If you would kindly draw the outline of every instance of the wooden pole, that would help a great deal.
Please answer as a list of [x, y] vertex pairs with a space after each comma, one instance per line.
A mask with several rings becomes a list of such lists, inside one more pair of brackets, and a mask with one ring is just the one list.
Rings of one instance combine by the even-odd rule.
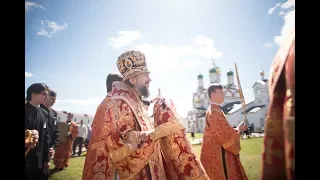
[[236, 76], [238, 84], [239, 91], [241, 103], [244, 116], [244, 120], [246, 125], [248, 126], [249, 124], [246, 113], [246, 105], [242, 89], [241, 85], [238, 71], [237, 64], [235, 63]]

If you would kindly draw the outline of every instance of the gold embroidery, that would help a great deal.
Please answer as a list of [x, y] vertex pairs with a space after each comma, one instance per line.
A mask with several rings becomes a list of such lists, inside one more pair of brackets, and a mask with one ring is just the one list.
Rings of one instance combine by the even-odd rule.
[[[156, 103], [153, 110], [156, 127], [155, 134], [155, 139], [160, 138], [159, 142], [161, 146], [161, 151], [164, 162], [167, 166], [167, 172], [166, 170], [167, 177], [171, 176], [170, 180], [171, 179], [197, 179], [201, 175], [205, 174], [205, 170], [203, 168], [201, 164], [197, 159], [194, 152], [190, 142], [188, 140], [186, 135], [186, 131], [183, 125], [179, 121], [180, 117], [177, 113], [172, 100], [166, 99], [162, 99]], [[160, 179], [162, 179], [160, 175]]]
[[127, 133], [126, 136], [125, 142], [128, 143], [132, 144], [136, 147], [133, 148], [136, 148], [139, 143], [140, 145], [140, 132], [136, 131], [131, 131]]
[[156, 127], [155, 134], [155, 140], [157, 140], [161, 138], [172, 134], [180, 131], [184, 129], [185, 129], [183, 125], [181, 123], [177, 122], [176, 122], [170, 121], [172, 122], [168, 122], [160, 125]]
[[288, 98], [286, 104], [287, 110], [290, 115], [292, 108], [294, 105], [292, 94], [291, 90], [289, 89], [287, 89], [286, 94], [286, 95]]
[[290, 89], [287, 89], [286, 94], [287, 97], [291, 97], [292, 95], [292, 93]]
[[203, 174], [194, 179], [195, 180], [208, 180], [209, 178], [206, 173], [203, 173]]
[[125, 145], [118, 149], [110, 152], [110, 156], [113, 162], [116, 162], [121, 160], [128, 156], [132, 153], [133, 149], [132, 145], [128, 144], [125, 144]]
[[[130, 173], [130, 175], [126, 177], [121, 178], [121, 179], [126, 180], [132, 180], [134, 176], [136, 176], [141, 170], [144, 166], [141, 164], [146, 164], [144, 165], [148, 164], [148, 163], [150, 159], [147, 159], [136, 167], [140, 167], [139, 168]], [[160, 152], [159, 150], [155, 148], [156, 150], [148, 157], [151, 158], [149, 157], [155, 158], [157, 154], [161, 153]]]
[[131, 77], [136, 76], [140, 74], [147, 73], [149, 73], [149, 71], [147, 67], [145, 56], [142, 52], [138, 51], [128, 51], [126, 52], [121, 54], [118, 58], [117, 63], [117, 67], [120, 73], [123, 75], [125, 81]]
[[115, 93], [112, 97], [112, 99], [120, 99], [126, 102], [127, 103], [134, 114], [139, 124], [142, 131], [149, 130], [154, 128], [153, 125], [150, 120], [142, 102], [140, 101], [138, 96], [137, 93], [134, 92], [134, 90], [124, 83], [122, 82], [114, 82], [113, 85], [115, 87], [122, 90], [123, 91], [119, 91], [119, 93]]
[[[280, 135], [279, 132], [282, 132], [283, 124], [283, 123], [282, 119], [276, 118], [276, 116], [274, 115], [270, 116], [272, 117], [269, 116], [266, 121], [265, 129], [265, 133], [268, 134], [272, 134], [274, 136], [278, 136]], [[275, 110], [274, 112], [276, 112]]]
[[96, 148], [103, 146], [105, 143], [102, 141], [97, 142], [92, 144], [91, 143], [90, 150], [98, 149]]
[[284, 122], [286, 122], [287, 132], [287, 139], [289, 142], [290, 143], [295, 143], [295, 119], [294, 117], [290, 117]]
[[238, 144], [239, 143], [240, 135], [239, 133], [238, 133], [236, 138], [233, 138], [227, 142], [221, 145], [226, 149], [233, 145], [237, 143]]
[[265, 145], [266, 151], [266, 163], [270, 165], [274, 164], [273, 163], [273, 156], [277, 156], [275, 157], [281, 158], [283, 156], [283, 152], [281, 150], [277, 149], [273, 149], [272, 146], [274, 142], [274, 140], [270, 138], [267, 138], [266, 141], [266, 147]]

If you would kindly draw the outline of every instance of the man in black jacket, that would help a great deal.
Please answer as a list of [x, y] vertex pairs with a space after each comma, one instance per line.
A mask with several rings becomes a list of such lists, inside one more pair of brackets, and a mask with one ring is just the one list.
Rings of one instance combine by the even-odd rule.
[[27, 94], [25, 106], [25, 130], [34, 130], [38, 131], [38, 138], [39, 136], [38, 142], [34, 148], [30, 147], [27, 144], [25, 147], [25, 152], [30, 148], [28, 152], [25, 157], [25, 180], [42, 180], [46, 179], [46, 177], [50, 164], [49, 150], [50, 146], [50, 139], [48, 130], [47, 126], [48, 126], [47, 116], [48, 116], [47, 112], [41, 108], [40, 109], [40, 104], [43, 104], [47, 100], [48, 94], [46, 85], [42, 83], [35, 83], [30, 86], [27, 90], [26, 94]]
[[52, 107], [54, 104], [56, 100], [56, 95], [58, 94], [54, 91], [50, 89], [48, 89], [48, 93], [49, 95], [47, 101], [43, 104], [40, 105], [40, 107], [47, 111], [48, 115], [48, 127], [50, 138], [50, 151], [49, 153], [50, 157], [51, 157], [54, 151], [55, 146], [58, 144], [58, 140], [59, 132], [57, 118], [57, 113]]

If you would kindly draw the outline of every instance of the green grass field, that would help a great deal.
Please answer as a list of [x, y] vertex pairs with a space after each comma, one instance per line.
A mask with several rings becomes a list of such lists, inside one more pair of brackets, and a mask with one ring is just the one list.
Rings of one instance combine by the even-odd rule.
[[[240, 155], [241, 161], [243, 165], [248, 176], [249, 180], [256, 180], [260, 179], [261, 160], [262, 156], [263, 144], [263, 138], [252, 138], [250, 139], [245, 139], [241, 140], [241, 145], [242, 149], [240, 153]], [[84, 164], [85, 155], [82, 156], [73, 158], [72, 157], [68, 168], [62, 171], [55, 173], [48, 178], [51, 180], [81, 180], [82, 176], [82, 172]], [[201, 145], [195, 145], [194, 148], [195, 151], [197, 156], [200, 157]], [[51, 168], [54, 168], [53, 162], [52, 164]], [[203, 136], [200, 134], [198, 134], [199, 136]], [[196, 136], [198, 138], [197, 133]]]

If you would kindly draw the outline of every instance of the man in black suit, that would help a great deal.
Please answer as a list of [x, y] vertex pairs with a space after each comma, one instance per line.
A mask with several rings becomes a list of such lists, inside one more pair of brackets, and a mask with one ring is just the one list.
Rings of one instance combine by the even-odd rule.
[[59, 143], [58, 140], [59, 132], [57, 118], [57, 113], [52, 107], [54, 104], [56, 100], [57, 93], [54, 91], [50, 89], [48, 89], [48, 96], [49, 94], [47, 101], [43, 104], [40, 105], [40, 107], [47, 111], [48, 115], [48, 127], [50, 138], [50, 149], [49, 153], [50, 157], [51, 157], [54, 151], [55, 146]]
[[[26, 94], [27, 94], [25, 106], [25, 131], [30, 130], [36, 130], [38, 133], [38, 141], [35, 147], [30, 146], [26, 144], [24, 150], [29, 152], [25, 156], [25, 180], [42, 180], [46, 179], [47, 173], [50, 166], [49, 147], [50, 149], [50, 139], [48, 130], [47, 126], [48, 126], [47, 116], [48, 116], [47, 112], [41, 108], [40, 109], [40, 104], [44, 104], [48, 97], [47, 86], [42, 83], [33, 83], [27, 90]], [[29, 147], [31, 149], [28, 151]]]

